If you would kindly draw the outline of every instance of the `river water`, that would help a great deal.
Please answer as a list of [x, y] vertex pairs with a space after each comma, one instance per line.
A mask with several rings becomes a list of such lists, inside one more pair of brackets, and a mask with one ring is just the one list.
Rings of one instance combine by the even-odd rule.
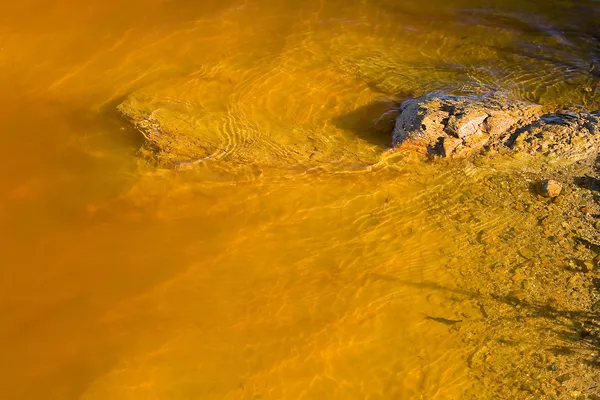
[[[388, 0], [362, 1], [185, 0], [75, 1], [22, 0], [0, 4], [0, 249], [0, 392], [5, 400], [114, 399], [459, 399], [475, 386], [467, 361], [472, 352], [457, 333], [456, 321], [471, 318], [480, 311], [450, 266], [460, 263], [478, 269], [481, 258], [469, 238], [484, 230], [498, 231], [527, 217], [513, 215], [509, 200], [474, 205], [467, 200], [488, 192], [488, 173], [474, 166], [457, 167], [388, 155], [393, 110], [403, 98], [443, 89], [467, 94], [501, 90], [543, 104], [598, 109], [599, 100], [600, 54], [599, 5], [593, 1], [410, 1]], [[224, 161], [217, 170], [204, 162], [184, 171], [152, 166], [138, 152], [143, 139], [118, 114], [115, 107], [134, 92], [203, 113], [202, 127], [242, 155], [248, 141], [313, 135], [333, 150], [344, 149], [354, 157], [319, 160], [318, 169], [252, 167], [250, 173]]]

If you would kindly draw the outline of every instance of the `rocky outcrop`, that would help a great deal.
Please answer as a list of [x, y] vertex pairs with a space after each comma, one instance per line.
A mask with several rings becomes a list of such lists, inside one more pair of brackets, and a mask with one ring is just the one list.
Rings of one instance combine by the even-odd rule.
[[[220, 163], [228, 169], [252, 166], [301, 170], [305, 168], [327, 165], [368, 167], [378, 162], [380, 154], [356, 135], [333, 134], [312, 124], [305, 126], [270, 124], [271, 117], [249, 119], [245, 113], [235, 112], [219, 106], [220, 102], [189, 103], [165, 96], [161, 97], [143, 92], [133, 94], [117, 107], [119, 111], [145, 138], [140, 154], [160, 166], [175, 168], [191, 167], [206, 163]], [[392, 141], [393, 147], [410, 147], [434, 156], [466, 158], [489, 150], [527, 154], [539, 154], [578, 160], [597, 154], [600, 147], [600, 112], [583, 112], [561, 111], [549, 114], [539, 105], [498, 95], [480, 96], [461, 96], [435, 92], [403, 102], [393, 130]]]
[[401, 113], [397, 119], [393, 135], [393, 145], [397, 146], [407, 143], [416, 144], [424, 147], [431, 154], [445, 157], [462, 156], [467, 156], [482, 149], [486, 145], [514, 132], [518, 128], [538, 119], [542, 112], [541, 106], [525, 102], [513, 101], [498, 97], [455, 96], [433, 93], [423, 97], [412, 99], [404, 102], [401, 108]]
[[544, 115], [539, 119], [515, 131], [504, 144], [515, 151], [529, 154], [538, 153], [572, 159], [584, 158], [598, 152], [600, 141], [600, 112], [590, 113], [586, 112], [576, 113], [568, 111], [561, 111], [557, 113]]
[[579, 113], [564, 111], [552, 114], [544, 114], [540, 105], [505, 98], [498, 96], [456, 96], [437, 93], [433, 93], [425, 96], [405, 101], [401, 107], [401, 113], [397, 118], [393, 135], [393, 146], [409, 145], [420, 147], [432, 155], [444, 157], [467, 157], [486, 149], [504, 149], [533, 154], [538, 153], [563, 157], [580, 157], [598, 149], [600, 134], [600, 113]]

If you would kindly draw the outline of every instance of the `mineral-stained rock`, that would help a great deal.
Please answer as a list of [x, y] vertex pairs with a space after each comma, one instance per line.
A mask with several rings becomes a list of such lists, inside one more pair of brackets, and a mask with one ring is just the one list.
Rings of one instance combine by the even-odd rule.
[[540, 192], [543, 196], [552, 198], [556, 197], [561, 194], [562, 189], [562, 185], [556, 181], [552, 180], [544, 180], [541, 184]]
[[446, 157], [467, 157], [487, 148], [511, 150], [518, 153], [550, 155], [572, 159], [584, 158], [598, 151], [600, 144], [600, 113], [561, 111], [551, 114], [543, 114], [542, 106], [499, 96], [458, 96], [436, 93], [432, 93], [425, 96], [405, 101], [398, 116], [393, 134], [393, 146], [409, 144], [422, 148], [432, 155]]
[[409, 142], [422, 146], [431, 154], [445, 157], [458, 156], [468, 156], [480, 150], [486, 145], [512, 133], [518, 128], [537, 120], [542, 113], [541, 106], [526, 102], [510, 100], [495, 96], [456, 96], [437, 93], [433, 93], [426, 96], [405, 101], [401, 108], [401, 113], [397, 119], [393, 135], [393, 145], [397, 146]]
[[529, 153], [538, 153], [569, 158], [584, 158], [593, 152], [597, 152], [600, 141], [600, 112], [591, 113], [585, 112], [578, 113], [568, 112], [560, 112], [555, 114], [548, 114], [515, 132], [507, 143], [514, 151]]
[[[292, 79], [293, 74], [275, 71], [273, 76], [266, 75], [255, 81], [241, 75], [225, 63], [209, 73], [161, 80], [132, 92], [116, 108], [125, 120], [143, 135], [144, 140], [140, 150], [143, 159], [161, 168], [187, 169], [202, 166], [228, 174], [239, 174], [270, 171], [303, 171], [308, 168], [324, 166], [331, 168], [363, 168], [378, 162], [382, 143], [374, 146], [370, 139], [379, 140], [376, 131], [388, 125], [387, 133], [382, 136], [383, 140], [388, 137], [391, 127], [383, 116], [376, 128], [373, 121], [364, 122], [355, 116], [362, 113], [374, 117], [382, 115], [382, 106], [375, 107], [377, 113], [371, 110], [361, 111], [359, 95], [354, 96], [338, 95], [337, 92], [357, 84], [354, 79], [336, 79], [340, 71], [319, 67], [319, 84], [309, 91], [300, 81]], [[331, 120], [334, 116], [344, 121]], [[388, 101], [387, 109], [394, 105]], [[349, 126], [349, 121], [354, 121], [354, 125]]]

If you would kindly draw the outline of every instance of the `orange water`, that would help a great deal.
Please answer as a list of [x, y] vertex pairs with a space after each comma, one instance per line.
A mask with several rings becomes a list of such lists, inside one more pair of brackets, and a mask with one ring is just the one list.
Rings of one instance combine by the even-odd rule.
[[[523, 97], [543, 101], [568, 101], [595, 104], [594, 92], [571, 93], [550, 70], [544, 89], [530, 79], [532, 58], [512, 59], [509, 51], [520, 28], [518, 17], [487, 26], [456, 11], [478, 6], [475, 0], [469, 4], [333, 1], [283, 2], [263, 0], [197, 2], [182, 0], [89, 1], [85, 2], [24, 0], [0, 5], [0, 391], [2, 399], [389, 399], [394, 398], [457, 399], [470, 384], [465, 361], [467, 354], [450, 328], [425, 317], [457, 318], [460, 309], [449, 289], [457, 285], [442, 265], [462, 250], [444, 226], [446, 215], [460, 211], [459, 195], [480, 178], [465, 179], [444, 167], [397, 160], [379, 169], [364, 168], [258, 174], [247, 177], [216, 175], [204, 168], [182, 172], [152, 169], [136, 153], [142, 139], [117, 114], [114, 107], [133, 91], [144, 90], [186, 101], [209, 98], [226, 86], [228, 95], [213, 99], [228, 110], [241, 110], [257, 130], [279, 132], [299, 127], [318, 135], [346, 138], [379, 161], [389, 143], [389, 129], [373, 122], [402, 97], [457, 83], [463, 88], [504, 84]], [[565, 57], [580, 61], [580, 48], [562, 48], [548, 64], [560, 69]], [[219, 77], [203, 92], [188, 93], [177, 88], [197, 88], [207, 72]], [[573, 77], [591, 88], [597, 82], [581, 68]], [[533, 30], [534, 39], [554, 45], [552, 32]], [[478, 75], [478, 65], [489, 65], [498, 62], [497, 74]], [[522, 6], [527, 19], [542, 8], [533, 3]], [[477, 227], [503, 223], [499, 214]], [[242, 133], [246, 121], [227, 128]], [[508, 64], [522, 67], [506, 74]]]

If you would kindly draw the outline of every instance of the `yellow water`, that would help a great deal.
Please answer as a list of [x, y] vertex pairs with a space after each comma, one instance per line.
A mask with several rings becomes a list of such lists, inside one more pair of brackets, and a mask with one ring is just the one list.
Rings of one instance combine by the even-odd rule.
[[[485, 193], [484, 171], [424, 163], [405, 155], [388, 157], [390, 119], [374, 122], [404, 97], [446, 87], [469, 92], [501, 87], [529, 100], [597, 105], [595, 75], [589, 73], [584, 37], [576, 46], [565, 46], [536, 16], [545, 6], [534, 2], [521, 5], [518, 14], [477, 10], [478, 2], [308, 1], [303, 2], [146, 0], [88, 2], [23, 0], [0, 4], [0, 395], [6, 400], [103, 399], [459, 399], [472, 385], [465, 362], [469, 353], [450, 327], [427, 318], [462, 319], [464, 304], [451, 289], [461, 285], [446, 267], [449, 259], [469, 255], [450, 219], [467, 212], [459, 199], [467, 192]], [[137, 152], [142, 138], [116, 113], [116, 106], [131, 93], [210, 112], [202, 127], [232, 144], [275, 137], [286, 149], [285, 135], [314, 135], [329, 149], [346, 149], [334, 159], [321, 159], [317, 169], [265, 167], [239, 174], [240, 166], [224, 161], [217, 170], [203, 164], [184, 172], [152, 167]], [[514, 43], [531, 19], [534, 28], [527, 38], [558, 50], [544, 61], [530, 55], [520, 56]], [[509, 210], [493, 209], [471, 224], [469, 232], [505, 226]], [[564, 84], [564, 62], [571, 62], [573, 83]], [[544, 84], [535, 79], [544, 70]]]

